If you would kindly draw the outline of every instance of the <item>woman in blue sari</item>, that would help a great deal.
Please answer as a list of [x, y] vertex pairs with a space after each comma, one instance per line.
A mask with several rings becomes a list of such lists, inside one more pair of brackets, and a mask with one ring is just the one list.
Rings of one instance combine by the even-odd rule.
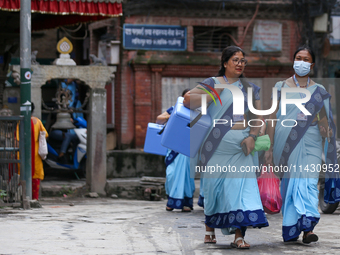
[[[302, 92], [286, 93], [286, 98], [298, 100], [306, 97], [304, 93], [305, 89], [310, 92], [311, 98], [303, 104], [311, 115], [306, 115], [294, 104], [287, 104], [286, 109], [286, 115], [283, 114], [281, 107], [278, 102], [276, 111], [271, 115], [269, 119], [278, 119], [278, 121], [268, 125], [268, 133], [271, 139], [272, 143], [271, 149], [265, 153], [265, 162], [272, 163], [276, 166], [287, 167], [285, 168], [281, 184], [281, 192], [283, 201], [282, 212], [283, 216], [282, 231], [282, 235], [285, 242], [298, 240], [300, 233], [304, 232], [302, 241], [306, 243], [317, 242], [318, 236], [312, 232], [321, 217], [318, 211], [318, 190], [317, 185], [322, 162], [322, 137], [327, 137], [325, 144], [326, 150], [328, 148], [326, 164], [336, 163], [335, 146], [335, 129], [330, 104], [330, 96], [323, 86], [310, 79], [308, 75], [315, 62], [315, 55], [309, 47], [303, 46], [298, 49], [294, 55], [294, 66], [295, 74], [287, 80], [279, 82], [275, 85], [278, 91], [278, 101], [284, 89], [293, 88], [303, 88]], [[337, 185], [334, 173], [328, 176], [329, 172], [326, 173], [325, 201], [333, 202], [340, 199], [333, 192]]]
[[[195, 191], [195, 186], [194, 179], [190, 177], [190, 158], [184, 155], [171, 150], [169, 150], [167, 154], [165, 159], [166, 169], [166, 178], [165, 189], [168, 196], [168, 201], [166, 207], [166, 211], [171, 211], [174, 209], [180, 209], [184, 212], [191, 212], [193, 209], [193, 195]], [[173, 110], [173, 107], [170, 107], [169, 109], [157, 117], [156, 123], [160, 124], [164, 124], [169, 118]], [[190, 90], [186, 88], [182, 93], [182, 97]]]
[[[248, 226], [257, 227], [267, 227], [268, 223], [262, 205], [258, 188], [255, 171], [249, 172], [241, 171], [246, 167], [251, 168], [258, 164], [257, 153], [253, 156], [249, 153], [253, 150], [260, 128], [259, 122], [261, 117], [252, 118], [248, 111], [247, 89], [252, 87], [253, 93], [252, 97], [256, 108], [260, 110], [259, 89], [256, 85], [247, 83], [244, 79], [240, 80], [247, 62], [244, 51], [240, 48], [235, 46], [230, 46], [222, 51], [220, 70], [217, 77], [212, 77], [205, 80], [198, 86], [185, 95], [184, 104], [187, 108], [195, 109], [201, 106], [201, 97], [208, 92], [221, 100], [218, 104], [210, 104], [207, 111], [212, 120], [223, 119], [223, 125], [217, 125], [211, 127], [201, 147], [198, 164], [204, 179], [203, 191], [204, 197], [204, 207], [206, 230], [204, 243], [216, 243], [214, 228], [220, 228], [223, 234], [228, 235], [235, 234], [235, 239], [231, 244], [232, 248], [249, 249], [250, 245], [243, 240]], [[233, 115], [233, 104], [237, 104], [233, 97], [231, 91], [238, 88], [242, 92], [240, 100], [245, 107], [245, 115]], [[255, 119], [251, 125], [259, 127], [249, 127], [247, 121], [251, 119]], [[218, 88], [220, 84], [229, 85], [229, 89]], [[213, 172], [204, 171], [213, 168], [218, 171]], [[212, 101], [212, 98], [207, 98], [207, 102]], [[235, 125], [231, 127], [231, 119]], [[245, 145], [245, 152], [241, 149]]]

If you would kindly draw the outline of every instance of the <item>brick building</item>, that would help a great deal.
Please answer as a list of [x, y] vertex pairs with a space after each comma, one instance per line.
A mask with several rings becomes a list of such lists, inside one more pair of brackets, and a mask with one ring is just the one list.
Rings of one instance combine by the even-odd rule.
[[[171, 1], [139, 1], [129, 0], [123, 4], [124, 16], [120, 19], [96, 22], [89, 27], [91, 36], [91, 53], [98, 54], [98, 42], [100, 37], [105, 41], [105, 36], [121, 41], [121, 57], [115, 80], [114, 102], [115, 118], [115, 129], [117, 133], [118, 148], [139, 148], [143, 147], [148, 122], [155, 122], [156, 116], [175, 103], [176, 99], [184, 88], [193, 88], [197, 82], [217, 74], [220, 63], [221, 52], [225, 46], [239, 44], [247, 54], [248, 64], [245, 70], [245, 76], [262, 87], [262, 98], [270, 98], [272, 83], [258, 78], [285, 78], [292, 74], [292, 57], [299, 40], [296, 23], [291, 14], [292, 1], [288, 0], [274, 1], [262, 1], [257, 11], [257, 1]], [[124, 37], [126, 24], [144, 26], [179, 26], [186, 29], [185, 50], [144, 49], [140, 48], [130, 49]], [[282, 45], [280, 51], [268, 52], [260, 52], [252, 51], [253, 32], [256, 21], [269, 21], [281, 24], [282, 37]], [[263, 108], [269, 109], [270, 105], [263, 104]]]
[[[90, 50], [92, 54], [98, 55], [98, 41], [108, 38], [120, 41], [121, 45], [120, 62], [115, 79], [114, 99], [115, 127], [117, 134], [118, 148], [139, 148], [143, 147], [148, 122], [155, 122], [156, 116], [175, 103], [176, 99], [184, 88], [193, 88], [197, 82], [217, 74], [220, 63], [221, 52], [227, 45], [238, 45], [244, 49], [247, 55], [248, 64], [245, 70], [245, 76], [262, 88], [262, 98], [270, 97], [273, 84], [270, 80], [262, 80], [262, 78], [286, 78], [293, 73], [292, 58], [298, 44], [299, 36], [296, 23], [291, 12], [292, 4], [291, 0], [263, 1], [257, 7], [257, 1], [194, 1], [188, 0], [171, 2], [159, 0], [141, 1], [130, 0], [123, 4], [124, 16], [120, 18], [92, 23], [89, 27], [90, 33]], [[166, 49], [146, 49], [138, 46], [134, 49], [127, 45], [127, 37], [126, 33], [127, 25], [131, 27], [156, 26], [170, 27], [177, 26], [185, 29], [185, 48], [180, 50]], [[265, 52], [252, 49], [254, 26], [260, 21], [267, 21], [280, 23], [282, 44], [279, 50]], [[270, 109], [269, 101], [262, 104], [264, 109]]]

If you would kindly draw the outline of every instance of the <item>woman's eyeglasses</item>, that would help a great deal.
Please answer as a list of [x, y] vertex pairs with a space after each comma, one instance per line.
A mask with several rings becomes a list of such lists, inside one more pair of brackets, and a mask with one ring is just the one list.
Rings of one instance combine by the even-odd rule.
[[235, 65], [239, 65], [239, 64], [243, 66], [246, 66], [248, 61], [246, 59], [242, 59], [234, 58], [236, 59], [232, 59], [232, 61], [234, 64]]

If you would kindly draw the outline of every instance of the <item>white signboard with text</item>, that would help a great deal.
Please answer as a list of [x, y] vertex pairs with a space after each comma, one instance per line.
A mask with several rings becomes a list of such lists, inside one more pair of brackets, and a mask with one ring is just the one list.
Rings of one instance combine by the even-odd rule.
[[268, 21], [257, 21], [254, 25], [253, 34], [252, 47], [252, 51], [259, 52], [277, 52], [282, 50], [282, 24], [278, 22]]

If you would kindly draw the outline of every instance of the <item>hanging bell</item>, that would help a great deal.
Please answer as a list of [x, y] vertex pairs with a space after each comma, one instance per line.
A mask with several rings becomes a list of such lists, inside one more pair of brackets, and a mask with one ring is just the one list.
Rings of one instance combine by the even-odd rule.
[[57, 117], [56, 121], [52, 126], [53, 129], [72, 129], [76, 128], [73, 124], [71, 120], [71, 115], [69, 113], [65, 112], [59, 112], [61, 113], [57, 113]]

